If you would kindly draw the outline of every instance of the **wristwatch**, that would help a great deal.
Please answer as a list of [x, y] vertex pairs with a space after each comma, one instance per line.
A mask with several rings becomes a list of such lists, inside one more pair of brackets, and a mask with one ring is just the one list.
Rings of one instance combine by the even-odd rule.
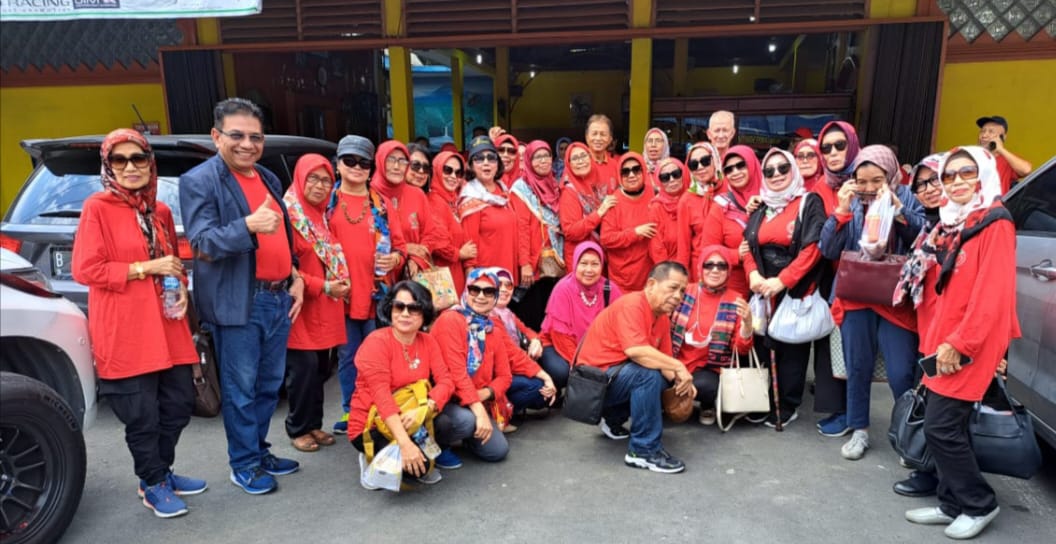
[[137, 275], [137, 279], [142, 280], [145, 278], [145, 273], [143, 267], [141, 263], [137, 261], [133, 263], [133, 269]]

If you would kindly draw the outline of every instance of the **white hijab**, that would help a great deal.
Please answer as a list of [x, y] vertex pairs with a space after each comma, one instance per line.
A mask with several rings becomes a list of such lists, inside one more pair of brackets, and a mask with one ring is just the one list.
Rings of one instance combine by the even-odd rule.
[[964, 152], [969, 155], [978, 167], [979, 175], [975, 193], [970, 201], [964, 204], [958, 204], [950, 200], [946, 192], [945, 183], [943, 187], [943, 195], [939, 211], [941, 224], [948, 226], [954, 226], [962, 224], [971, 213], [980, 209], [988, 208], [1001, 194], [1001, 186], [994, 156], [987, 150], [979, 146], [963, 146], [952, 150], [940, 161], [938, 173], [940, 177], [945, 170], [951, 157], [960, 152]]
[[792, 179], [788, 186], [783, 190], [778, 192], [770, 189], [768, 178], [764, 175], [760, 194], [761, 198], [766, 205], [775, 215], [781, 213], [789, 203], [805, 193], [804, 180], [799, 170], [794, 157], [790, 152], [776, 148], [771, 148], [765, 156], [761, 164], [765, 165], [772, 155], [781, 154], [790, 165], [791, 169], [788, 174]]

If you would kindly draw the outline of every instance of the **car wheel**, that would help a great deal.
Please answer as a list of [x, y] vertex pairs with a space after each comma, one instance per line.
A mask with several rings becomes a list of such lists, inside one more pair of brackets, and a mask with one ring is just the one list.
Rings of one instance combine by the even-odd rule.
[[0, 396], [4, 404], [0, 414], [0, 539], [6, 544], [18, 544], [32, 542], [56, 542], [65, 531], [77, 510], [84, 486], [86, 470], [86, 448], [79, 422], [61, 396], [45, 384], [24, 376], [10, 373], [0, 373]]

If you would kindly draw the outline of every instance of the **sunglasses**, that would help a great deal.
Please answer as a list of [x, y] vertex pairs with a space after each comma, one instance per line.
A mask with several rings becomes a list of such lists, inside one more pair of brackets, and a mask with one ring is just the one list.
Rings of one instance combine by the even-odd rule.
[[712, 156], [705, 156], [700, 159], [693, 159], [689, 160], [687, 164], [688, 168], [692, 171], [696, 170], [699, 168], [706, 168], [712, 165]]
[[263, 134], [259, 133], [250, 134], [248, 135], [239, 131], [226, 132], [222, 130], [217, 131], [236, 142], [241, 142], [247, 137], [252, 144], [262, 144], [265, 138]]
[[707, 271], [713, 271], [711, 270], [722, 271], [727, 271], [729, 267], [728, 263], [722, 262], [705, 262], [703, 265], [703, 269]]
[[471, 158], [471, 162], [476, 163], [483, 163], [487, 162], [496, 163], [498, 160], [498, 156], [494, 153], [486, 152], [475, 155]]
[[306, 176], [306, 185], [313, 185], [330, 186], [334, 183], [332, 179], [313, 175]]
[[682, 180], [682, 174], [681, 170], [676, 170], [666, 173], [662, 173], [658, 175], [658, 178], [661, 183], [666, 183], [672, 180]]
[[108, 156], [107, 160], [112, 170], [117, 171], [124, 170], [130, 162], [136, 168], [142, 169], [149, 166], [152, 158], [150, 154], [144, 153], [138, 153], [128, 156], [116, 155], [112, 154]]
[[498, 150], [499, 153], [505, 155], [513, 155], [517, 154], [517, 150], [515, 147], [505, 146], [501, 146]]
[[466, 287], [468, 294], [472, 297], [476, 297], [482, 294], [488, 297], [495, 297], [498, 291], [497, 287], [482, 287], [475, 285], [470, 285]]
[[799, 161], [806, 161], [813, 160], [817, 158], [816, 154], [812, 152], [807, 152], [809, 153], [804, 153], [796, 155], [796, 159]]
[[625, 167], [620, 169], [621, 177], [628, 177], [632, 175], [640, 175], [642, 172], [642, 166], [632, 166], [630, 167]]
[[392, 309], [394, 313], [401, 314], [405, 311], [411, 315], [421, 315], [423, 312], [423, 306], [421, 303], [417, 302], [406, 303], [401, 301], [394, 301], [392, 305]]
[[786, 162], [787, 163], [781, 163], [775, 166], [771, 166], [763, 168], [762, 172], [765, 177], [770, 178], [774, 177], [776, 173], [777, 174], [786, 175], [791, 169], [791, 164]]
[[420, 161], [411, 161], [409, 166], [411, 170], [416, 172], [423, 173], [427, 172], [429, 168], [429, 163]]
[[353, 168], [358, 167], [364, 170], [369, 170], [373, 168], [374, 164], [373, 160], [368, 158], [361, 158], [354, 156], [346, 156], [340, 158], [341, 163], [348, 168]]
[[820, 149], [823, 154], [827, 155], [831, 153], [834, 147], [838, 151], [843, 151], [847, 148], [848, 144], [848, 140], [842, 140], [831, 143], [821, 144]]
[[458, 178], [462, 178], [464, 173], [464, 169], [456, 169], [446, 165], [442, 167], [442, 171], [444, 175], [453, 176]]
[[744, 161], [728, 165], [723, 168], [723, 172], [727, 175], [729, 175], [738, 170], [747, 170], [747, 165]]
[[947, 170], [943, 172], [941, 178], [943, 183], [947, 185], [954, 183], [954, 182], [958, 176], [965, 181], [974, 180], [978, 178], [979, 170], [977, 166], [965, 166], [955, 170]]
[[918, 193], [924, 191], [929, 186], [937, 188], [941, 188], [941, 184], [938, 175], [930, 177], [921, 179], [915, 181], [913, 187], [913, 192]]

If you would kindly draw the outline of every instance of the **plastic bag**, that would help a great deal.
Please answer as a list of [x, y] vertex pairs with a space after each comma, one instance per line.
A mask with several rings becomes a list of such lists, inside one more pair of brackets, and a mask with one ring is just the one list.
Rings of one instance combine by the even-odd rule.
[[388, 490], [399, 493], [402, 477], [402, 457], [398, 444], [392, 442], [376, 454], [361, 477], [365, 483], [372, 487]]
[[884, 255], [891, 230], [894, 213], [894, 208], [890, 191], [883, 191], [870, 205], [864, 219], [864, 226], [859, 244], [862, 250], [872, 259], [879, 259]]
[[769, 310], [769, 300], [758, 293], [752, 295], [749, 301], [749, 306], [752, 317], [752, 323], [754, 334], [761, 335], [765, 335], [767, 330], [767, 325]]

